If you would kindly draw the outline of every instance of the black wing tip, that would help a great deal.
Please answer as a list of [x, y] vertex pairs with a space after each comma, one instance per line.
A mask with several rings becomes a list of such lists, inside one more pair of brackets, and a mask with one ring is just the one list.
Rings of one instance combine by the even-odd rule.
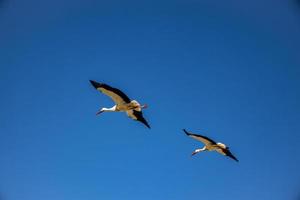
[[139, 120], [137, 121], [139, 121], [143, 124], [149, 129], [151, 129], [150, 125], [146, 122]]
[[101, 85], [101, 84], [95, 81], [91, 80], [90, 81], [90, 82], [96, 89], [100, 87]]
[[236, 157], [231, 154], [228, 154], [230, 155], [226, 155], [237, 162], [239, 162], [239, 161]]
[[185, 130], [187, 129], [182, 129], [185, 133], [185, 134], [189, 136], [191, 134], [187, 131]]
[[145, 119], [144, 121], [140, 121], [148, 128], [151, 129], [151, 128], [147, 121]]
[[234, 159], [236, 162], [240, 162], [239, 161], [235, 156]]
[[137, 118], [133, 120], [135, 120], [140, 122], [144, 124], [147, 128], [151, 129], [150, 125], [149, 124], [145, 118], [143, 116], [142, 112], [140, 111], [133, 110], [133, 115]]

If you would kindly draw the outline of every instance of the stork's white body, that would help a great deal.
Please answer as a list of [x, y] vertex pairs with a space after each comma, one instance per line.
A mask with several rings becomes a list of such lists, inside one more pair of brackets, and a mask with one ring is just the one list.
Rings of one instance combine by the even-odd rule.
[[141, 112], [143, 106], [140, 105], [136, 100], [132, 100], [131, 102], [126, 104], [116, 105], [110, 108], [103, 108], [99, 111], [102, 112], [126, 112], [127, 116], [131, 118], [136, 120], [137, 118], [134, 114], [133, 110], [136, 111]]
[[130, 110], [142, 111], [140, 110], [142, 110], [142, 106], [135, 100], [133, 100], [129, 103], [121, 102], [110, 108], [103, 108], [102, 107], [103, 111], [122, 112], [126, 112]]

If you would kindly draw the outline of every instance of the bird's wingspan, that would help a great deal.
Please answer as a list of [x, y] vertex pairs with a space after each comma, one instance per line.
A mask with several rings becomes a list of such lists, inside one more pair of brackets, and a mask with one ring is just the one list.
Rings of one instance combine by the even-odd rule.
[[139, 121], [149, 128], [150, 129], [151, 127], [150, 126], [143, 116], [142, 112], [140, 111], [133, 110], [129, 110], [128, 112], [127, 110], [127, 115], [131, 118], [135, 120]]
[[183, 130], [186, 134], [187, 135], [190, 137], [191, 137], [205, 144], [206, 145], [211, 145], [216, 144], [216, 142], [205, 136], [200, 135], [198, 134], [194, 134], [189, 132], [184, 129]]
[[120, 90], [116, 88], [114, 88], [108, 85], [103, 83], [99, 83], [95, 81], [91, 80], [90, 79], [91, 84], [99, 91], [107, 95], [112, 98], [113, 101], [118, 105], [126, 103], [130, 103], [130, 98]]

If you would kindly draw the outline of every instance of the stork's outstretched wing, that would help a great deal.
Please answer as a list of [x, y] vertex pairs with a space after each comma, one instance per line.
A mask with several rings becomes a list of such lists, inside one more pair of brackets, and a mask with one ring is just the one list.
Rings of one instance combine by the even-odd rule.
[[116, 88], [114, 88], [108, 85], [103, 83], [99, 83], [95, 81], [91, 80], [90, 79], [91, 84], [99, 91], [109, 96], [115, 103], [115, 104], [120, 105], [127, 103], [130, 103], [131, 99], [130, 101], [129, 97], [120, 90]]
[[240, 161], [231, 153], [231, 152], [228, 148], [223, 150], [226, 156], [227, 156], [238, 162]]
[[142, 112], [140, 111], [133, 110], [129, 110], [128, 112], [127, 110], [127, 115], [131, 118], [135, 120], [140, 121], [142, 123], [150, 129], [150, 126], [143, 116]]
[[227, 156], [236, 161], [239, 162], [239, 161], [231, 152], [228, 147], [226, 148], [222, 148], [220, 147], [216, 149], [217, 152], [225, 156]]
[[190, 137], [191, 137], [205, 144], [206, 145], [212, 145], [216, 144], [216, 142], [205, 136], [200, 135], [191, 133], [187, 131], [184, 129], [183, 130], [186, 134], [187, 135]]

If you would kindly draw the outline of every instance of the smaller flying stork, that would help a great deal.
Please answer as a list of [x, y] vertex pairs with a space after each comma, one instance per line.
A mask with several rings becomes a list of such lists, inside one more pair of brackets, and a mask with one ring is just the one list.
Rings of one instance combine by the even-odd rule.
[[150, 129], [150, 126], [143, 116], [142, 111], [142, 109], [147, 108], [147, 105], [140, 105], [136, 100], [132, 100], [125, 94], [120, 90], [116, 88], [114, 88], [106, 84], [97, 82], [92, 80], [90, 80], [91, 84], [99, 91], [105, 94], [111, 98], [115, 103], [116, 105], [110, 108], [102, 108], [95, 114], [98, 115], [104, 112], [126, 112], [128, 116], [134, 120], [140, 121], [142, 123]]
[[197, 140], [205, 144], [206, 145], [202, 148], [196, 149], [192, 154], [192, 156], [200, 152], [205, 151], [216, 151], [221, 154], [225, 156], [227, 156], [238, 162], [238, 159], [230, 152], [229, 147], [222, 143], [217, 143], [209, 138], [205, 136], [200, 135], [191, 133], [183, 129], [187, 136], [192, 137], [192, 138]]

